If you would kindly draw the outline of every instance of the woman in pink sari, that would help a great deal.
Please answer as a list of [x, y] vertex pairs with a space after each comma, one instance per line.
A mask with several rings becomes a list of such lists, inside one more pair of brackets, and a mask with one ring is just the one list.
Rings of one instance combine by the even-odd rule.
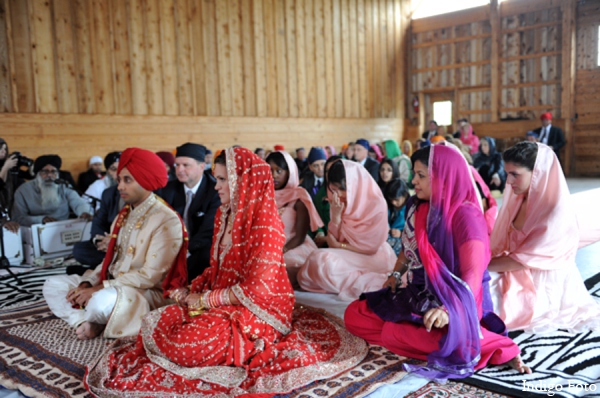
[[328, 248], [316, 250], [310, 255], [298, 274], [298, 282], [303, 289], [314, 292], [338, 294], [340, 299], [349, 301], [357, 298], [361, 293], [379, 289], [385, 280], [385, 273], [390, 271], [396, 259], [393, 249], [386, 243], [389, 228], [387, 219], [388, 211], [386, 202], [376, 182], [361, 164], [345, 160], [339, 160], [332, 164], [327, 175], [327, 193], [331, 208], [331, 221], [329, 222], [327, 238]]
[[469, 167], [460, 152], [454, 147], [435, 145], [416, 151], [412, 157], [416, 195], [409, 199], [406, 224], [402, 238], [404, 249], [382, 290], [365, 294], [347, 308], [345, 315], [346, 326], [350, 332], [365, 339], [372, 344], [381, 345], [400, 355], [427, 361], [426, 365], [405, 365], [405, 368], [427, 378], [440, 381], [450, 378], [464, 378], [488, 364], [508, 364], [521, 372], [531, 373], [520, 359], [518, 346], [506, 336], [504, 324], [493, 312], [488, 286], [489, 276], [486, 269], [489, 258], [489, 238], [486, 225]]
[[309, 229], [313, 232], [324, 225], [307, 190], [299, 186], [298, 168], [293, 158], [286, 151], [278, 151], [270, 154], [265, 161], [270, 165], [275, 187], [275, 197], [279, 214], [284, 224], [284, 229], [286, 237], [286, 242], [283, 249], [286, 266], [292, 287], [297, 284], [296, 275], [299, 269], [305, 262], [308, 257], [317, 247], [315, 243], [308, 235]]
[[480, 142], [478, 137], [474, 134], [472, 125], [466, 122], [461, 128], [461, 132], [460, 139], [465, 145], [469, 147], [469, 151], [471, 155], [476, 154], [479, 150], [479, 146]]
[[575, 263], [575, 258], [580, 238], [575, 209], [559, 161], [551, 148], [543, 144], [525, 141], [517, 144], [503, 153], [507, 174], [507, 181], [502, 204], [491, 238], [492, 258], [488, 270], [500, 273], [493, 276], [492, 292], [499, 315], [503, 318], [509, 330], [523, 330], [534, 333], [565, 329], [571, 332], [579, 332], [592, 329], [600, 329], [600, 303], [589, 295]]

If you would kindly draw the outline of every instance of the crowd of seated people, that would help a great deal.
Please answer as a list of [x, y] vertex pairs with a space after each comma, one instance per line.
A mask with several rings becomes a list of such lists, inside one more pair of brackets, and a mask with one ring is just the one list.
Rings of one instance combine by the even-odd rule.
[[[84, 196], [74, 188], [57, 183], [62, 161], [57, 155], [43, 155], [33, 162], [31, 175], [19, 169], [5, 142], [0, 141], [0, 185], [2, 205], [9, 209], [3, 225], [8, 229], [66, 219], [71, 215], [92, 220], [92, 240], [75, 245], [74, 256], [84, 267], [73, 271], [84, 276], [49, 279], [43, 291], [55, 314], [73, 326], [78, 338], [141, 336], [136, 341], [111, 352], [98, 372], [108, 377], [90, 390], [145, 391], [157, 389], [158, 379], [133, 386], [127, 380], [160, 363], [172, 363], [174, 367], [246, 366], [276, 377], [285, 359], [277, 355], [279, 348], [305, 350], [302, 339], [289, 338], [295, 290], [336, 295], [337, 299], [351, 303], [344, 316], [348, 331], [370, 343], [379, 344], [400, 355], [426, 361], [427, 365], [407, 365], [407, 369], [434, 380], [465, 377], [488, 364], [508, 364], [519, 372], [531, 372], [521, 359], [519, 347], [506, 335], [507, 330], [547, 331], [561, 328], [576, 332], [600, 328], [600, 304], [587, 293], [573, 259], [580, 239], [553, 139], [550, 115], [544, 115], [541, 131], [526, 135], [533, 138], [500, 153], [493, 137], [477, 137], [467, 120], [461, 120], [456, 134], [445, 134], [433, 120], [414, 147], [410, 141], [373, 143], [361, 138], [343, 145], [339, 156], [331, 145], [295, 149], [295, 159], [280, 145], [250, 150], [236, 146], [213, 153], [199, 143], [184, 143], [174, 151], [155, 154], [135, 148], [106, 154], [100, 171], [93, 157], [86, 175], [100, 177], [89, 185]], [[175, 346], [191, 336], [203, 336], [227, 345], [232, 341], [260, 341], [267, 345], [257, 350], [255, 344], [214, 352], [200, 340], [198, 347], [181, 352]], [[182, 378], [180, 388], [163, 392], [195, 393], [194, 384], [172, 368], [160, 370], [159, 378]], [[334, 353], [323, 346], [323, 352], [309, 355], [305, 363], [286, 363], [289, 369], [323, 361]], [[154, 230], [161, 230], [169, 244], [157, 252], [146, 239], [155, 239]], [[504, 202], [499, 214], [493, 191], [504, 192]], [[125, 298], [131, 300], [127, 311], [113, 312]], [[259, 374], [246, 374], [243, 383], [254, 383]], [[94, 210], [88, 199], [99, 198]], [[216, 383], [211, 392], [224, 392]], [[536, 302], [525, 309], [523, 301]], [[123, 321], [135, 316], [133, 325]]]

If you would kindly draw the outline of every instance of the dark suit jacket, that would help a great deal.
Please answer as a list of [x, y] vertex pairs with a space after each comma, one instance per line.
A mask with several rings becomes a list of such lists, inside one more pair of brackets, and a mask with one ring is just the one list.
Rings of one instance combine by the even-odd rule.
[[308, 192], [310, 196], [314, 203], [316, 192], [314, 188], [315, 188], [315, 176], [313, 172], [309, 171], [305, 173], [304, 174], [301, 185], [300, 186], [306, 189]]
[[[566, 140], [565, 140], [563, 131], [558, 127], [552, 125], [550, 129], [547, 142], [548, 142], [548, 146], [552, 147], [555, 153], [560, 161], [560, 151], [566, 144]], [[542, 128], [541, 127], [533, 131], [541, 137]]]
[[[426, 131], [422, 133], [421, 137], [426, 140], [430, 139], [428, 138], [429, 136], [429, 131]], [[435, 135], [436, 134], [432, 135], [435, 136]]]
[[377, 161], [369, 157], [367, 157], [367, 159], [364, 165], [364, 166], [374, 179], [377, 181], [379, 180], [379, 171], [380, 163]]
[[113, 221], [116, 217], [121, 209], [120, 206], [120, 195], [116, 185], [104, 190], [101, 197], [101, 203], [100, 207], [96, 212], [92, 221], [91, 236], [92, 238], [98, 235], [104, 235], [105, 232], [110, 232], [110, 228]]
[[[203, 176], [202, 181], [196, 193], [188, 211], [188, 218], [187, 222], [189, 241], [188, 250], [192, 256], [195, 252], [199, 257], [193, 256], [204, 264], [196, 264], [203, 269], [208, 266], [213, 235], [215, 217], [217, 210], [221, 204], [220, 199], [215, 189], [216, 181], [209, 173], [205, 172]], [[159, 191], [157, 193], [183, 217], [185, 207], [186, 197], [183, 183], [176, 181], [167, 182], [167, 186]], [[188, 261], [188, 269], [190, 269], [190, 261]]]

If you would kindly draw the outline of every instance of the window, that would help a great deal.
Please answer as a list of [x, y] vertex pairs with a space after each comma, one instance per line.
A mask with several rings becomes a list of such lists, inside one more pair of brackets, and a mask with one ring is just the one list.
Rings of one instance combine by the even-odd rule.
[[433, 119], [441, 126], [448, 126], [452, 125], [452, 101], [442, 101], [438, 102], [433, 102]]
[[412, 19], [417, 19], [442, 14], [453, 12], [461, 10], [490, 4], [490, 0], [463, 0], [459, 1], [437, 0], [418, 0], [413, 2], [414, 5]]

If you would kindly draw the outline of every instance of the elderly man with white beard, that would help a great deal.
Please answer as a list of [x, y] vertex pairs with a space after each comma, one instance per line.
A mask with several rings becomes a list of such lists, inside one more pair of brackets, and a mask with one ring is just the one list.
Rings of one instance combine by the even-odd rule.
[[62, 161], [58, 155], [44, 155], [37, 158], [34, 164], [35, 179], [21, 185], [16, 191], [12, 210], [13, 220], [24, 226], [63, 220], [69, 219], [70, 209], [80, 218], [91, 220], [91, 205], [81, 197], [76, 191], [63, 185], [59, 185], [54, 182], [58, 177]]

